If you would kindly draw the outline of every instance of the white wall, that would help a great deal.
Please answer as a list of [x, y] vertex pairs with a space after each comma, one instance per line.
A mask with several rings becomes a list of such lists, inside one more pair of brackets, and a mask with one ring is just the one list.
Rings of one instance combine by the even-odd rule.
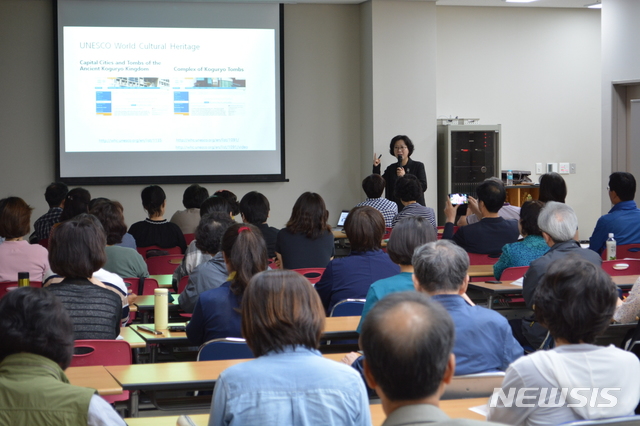
[[536, 181], [535, 162], [577, 162], [577, 174], [564, 176], [568, 187], [567, 203], [575, 209], [580, 221], [580, 239], [588, 239], [601, 212], [597, 196], [602, 186], [600, 151], [601, 84], [600, 12], [588, 9], [564, 9], [477, 7], [437, 7], [438, 43], [437, 72], [437, 117], [446, 116], [480, 118], [482, 124], [502, 124], [502, 144], [501, 157], [502, 169], [531, 170]]
[[[360, 185], [359, 144], [360, 137], [359, 36], [359, 5], [285, 5], [285, 122], [287, 183], [235, 184], [205, 184], [209, 190], [228, 189], [240, 196], [251, 190], [261, 191], [269, 198], [272, 208], [270, 224], [277, 227], [284, 226], [296, 197], [306, 190], [319, 192], [325, 199], [333, 222], [340, 210], [351, 206], [362, 197]], [[55, 177], [55, 154], [56, 108], [53, 7], [49, 0], [2, 0], [0, 4], [0, 52], [3, 56], [0, 71], [0, 148], [0, 199], [9, 195], [18, 195], [34, 206], [33, 221], [48, 209], [43, 196], [46, 187]], [[138, 197], [143, 186], [135, 185], [87, 186], [92, 195], [118, 199], [125, 207], [125, 217], [128, 225], [145, 217]], [[167, 216], [181, 208], [182, 193], [187, 185], [162, 185], [168, 196]]]

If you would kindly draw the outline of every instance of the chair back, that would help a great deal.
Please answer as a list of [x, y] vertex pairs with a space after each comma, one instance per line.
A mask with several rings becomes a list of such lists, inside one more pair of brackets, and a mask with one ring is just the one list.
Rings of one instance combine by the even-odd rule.
[[501, 280], [506, 281], [513, 281], [522, 278], [527, 271], [530, 266], [523, 266], [519, 267], [511, 267], [504, 269], [500, 278]]
[[301, 268], [299, 269], [294, 269], [294, 270], [307, 278], [311, 284], [317, 283], [321, 278], [326, 268]]
[[361, 316], [362, 314], [363, 308], [366, 301], [365, 299], [346, 299], [341, 301], [340, 301], [333, 307], [329, 316], [331, 317], [354, 316]]
[[137, 251], [142, 255], [144, 259], [147, 259], [147, 252], [150, 250], [159, 250], [168, 252], [170, 254], [182, 254], [180, 247], [162, 248], [156, 245], [152, 246], [142, 247], [137, 247]]
[[233, 359], [245, 359], [254, 358], [253, 354], [246, 343], [245, 339], [239, 338], [221, 338], [208, 341], [200, 346], [197, 358], [198, 361], [222, 360]]
[[139, 278], [123, 278], [124, 282], [128, 284], [132, 290], [133, 293], [137, 295], [154, 295], [154, 290], [159, 287], [158, 281], [153, 278]]
[[[616, 259], [624, 259], [631, 258], [640, 259], [640, 244], [626, 244], [622, 245], [617, 245], [616, 250]], [[606, 249], [602, 252], [601, 256], [603, 260], [607, 260], [607, 251]]]
[[171, 255], [156, 256], [149, 258], [145, 259], [148, 269], [150, 275], [169, 275], [173, 274], [182, 261], [185, 255], [179, 254], [169, 254]]
[[42, 239], [38, 241], [38, 244], [48, 249], [49, 241], [49, 240], [47, 237], [46, 239]]
[[278, 263], [277, 263], [275, 258], [271, 259], [271, 257], [268, 261], [268, 265], [269, 269], [279, 269], [279, 267]]
[[195, 240], [195, 233], [187, 233], [189, 234], [184, 234], [185, 242], [186, 240], [186, 245], [189, 246], [192, 241]]
[[635, 416], [630, 416], [610, 418], [593, 420], [581, 420], [567, 423], [563, 423], [563, 426], [618, 426], [635, 426], [640, 424], [640, 415], [633, 415]]
[[386, 227], [385, 232], [383, 235], [382, 239], [389, 239], [393, 229], [392, 227]]
[[[132, 355], [131, 348], [128, 342], [123, 340], [76, 340], [74, 346], [74, 354], [71, 361], [70, 367], [93, 366], [97, 366], [132, 365]], [[125, 401], [129, 399], [129, 391], [124, 391], [119, 395], [108, 395], [102, 396], [108, 403], [112, 404], [118, 401]]]
[[625, 260], [620, 260], [602, 261], [602, 268], [611, 276], [634, 275], [640, 275], [640, 259], [623, 259]]
[[470, 265], [491, 265], [495, 264], [499, 260], [499, 256], [497, 257], [489, 257], [494, 255], [483, 254], [469, 253], [468, 254], [470, 262]]
[[181, 278], [178, 284], [178, 294], [181, 294], [187, 286], [189, 278], [189, 275], [186, 275]]
[[445, 391], [441, 399], [454, 399], [473, 398], [488, 397], [492, 395], [495, 388], [500, 388], [505, 375], [505, 372], [492, 372], [488, 373], [481, 373], [457, 376], [454, 376], [450, 384], [446, 386]]
[[[0, 282], [0, 298], [1, 298], [6, 295], [9, 291], [12, 291], [9, 289], [17, 288], [18, 286], [18, 282], [16, 281], [9, 281], [5, 282]], [[36, 287], [41, 288], [42, 286], [42, 282], [36, 281], [31, 281], [30, 283], [30, 287]]]

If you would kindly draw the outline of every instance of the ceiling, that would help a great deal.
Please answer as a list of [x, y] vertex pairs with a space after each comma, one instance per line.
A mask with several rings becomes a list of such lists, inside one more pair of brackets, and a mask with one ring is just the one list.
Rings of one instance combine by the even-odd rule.
[[[483, 6], [506, 7], [542, 7], [565, 8], [584, 8], [588, 4], [596, 3], [596, 0], [539, 0], [529, 3], [508, 3], [502, 0], [413, 0], [416, 1], [436, 1], [436, 5], [441, 6]], [[366, 0], [280, 0], [284, 3], [319, 3], [342, 4], [357, 4], [362, 3]], [[273, 0], [247, 0], [255, 2], [273, 2]]]

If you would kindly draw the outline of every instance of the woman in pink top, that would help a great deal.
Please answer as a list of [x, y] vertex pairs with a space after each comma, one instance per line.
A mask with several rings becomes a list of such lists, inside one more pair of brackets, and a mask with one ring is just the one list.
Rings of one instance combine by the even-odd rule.
[[22, 238], [29, 233], [32, 208], [23, 200], [17, 197], [8, 197], [0, 201], [0, 236], [6, 239], [0, 246], [0, 282], [9, 281], [17, 281], [19, 272], [28, 272], [32, 281], [43, 281], [44, 273], [49, 270], [48, 253], [46, 249], [39, 245], [31, 245]]

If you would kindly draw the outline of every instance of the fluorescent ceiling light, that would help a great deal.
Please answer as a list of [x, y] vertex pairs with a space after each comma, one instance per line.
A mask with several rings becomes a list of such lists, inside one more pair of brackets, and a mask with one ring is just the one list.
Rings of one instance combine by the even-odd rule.
[[506, 2], [517, 3], [528, 3], [533, 2], [538, 0], [502, 0]]
[[597, 9], [601, 9], [602, 7], [602, 5], [600, 1], [598, 1], [598, 2], [586, 5], [585, 6], [589, 8]]

